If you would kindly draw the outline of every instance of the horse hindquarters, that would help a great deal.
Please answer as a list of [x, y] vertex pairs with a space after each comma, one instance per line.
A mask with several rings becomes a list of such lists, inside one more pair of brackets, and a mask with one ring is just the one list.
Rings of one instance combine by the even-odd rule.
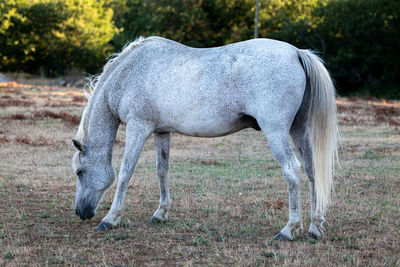
[[[275, 110], [276, 117], [285, 118], [294, 118], [289, 128], [284, 120], [280, 120], [258, 116], [257, 120], [269, 143], [272, 153], [281, 166], [288, 185], [289, 195], [289, 220], [286, 226], [276, 237], [278, 239], [293, 240], [295, 236], [302, 228], [301, 204], [299, 180], [300, 174], [300, 165], [289, 142], [289, 132], [303, 162], [306, 173], [310, 181], [311, 213], [312, 220], [308, 234], [315, 237], [323, 237], [322, 229], [325, 209], [328, 204], [332, 184], [333, 168], [333, 161], [336, 154], [336, 143], [338, 132], [336, 122], [336, 108], [334, 88], [327, 71], [317, 56], [308, 51], [298, 50], [298, 56], [306, 76], [307, 84], [301, 99], [297, 99], [295, 92], [299, 86], [288, 85], [282, 88], [282, 92], [290, 92], [285, 99], [292, 107], [296, 106], [297, 100], [301, 101], [298, 110], [287, 109], [283, 110]], [[289, 98], [291, 94], [293, 98]]]
[[[297, 59], [297, 52], [290, 50], [290, 58], [282, 57], [282, 61], [278, 62], [274, 62], [274, 76], [263, 76], [263, 82], [265, 85], [264, 90], [260, 90], [256, 103], [257, 111], [251, 113], [256, 119], [268, 142], [268, 144], [274, 157], [280, 165], [285, 179], [287, 183], [289, 196], [289, 219], [286, 225], [275, 238], [282, 240], [292, 240], [303, 230], [302, 220], [300, 182], [300, 164], [290, 143], [290, 139], [289, 134], [292, 123], [301, 105], [306, 85], [306, 77], [303, 69], [299, 61], [293, 64]], [[270, 65], [265, 74], [270, 74]]]
[[[257, 120], [260, 127], [268, 141], [268, 144], [274, 157], [281, 166], [283, 174], [288, 186], [289, 196], [289, 219], [286, 225], [275, 238], [279, 240], [293, 240], [302, 231], [303, 227], [302, 223], [301, 206], [300, 177], [300, 164], [291, 146], [289, 135], [290, 122], [284, 123], [280, 120], [263, 118], [258, 117]], [[288, 112], [286, 118], [293, 118], [298, 110], [288, 110], [282, 111], [277, 111], [277, 115], [281, 112]]]

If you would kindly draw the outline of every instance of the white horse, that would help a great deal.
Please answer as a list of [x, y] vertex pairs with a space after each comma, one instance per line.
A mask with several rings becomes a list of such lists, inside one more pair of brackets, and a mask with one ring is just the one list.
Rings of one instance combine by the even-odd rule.
[[324, 212], [330, 200], [334, 162], [336, 156], [338, 135], [334, 86], [327, 71], [319, 58], [310, 51], [302, 50], [284, 42], [267, 39], [255, 39], [215, 48], [196, 49], [159, 37], [140, 38], [131, 43], [105, 65], [104, 69], [94, 86], [73, 143], [78, 150], [73, 159], [73, 166], [78, 176], [75, 203], [76, 214], [82, 219], [89, 219], [95, 215], [95, 211], [105, 192], [114, 182], [115, 174], [112, 164], [112, 149], [120, 122], [126, 123], [126, 143], [115, 196], [110, 210], [96, 229], [106, 230], [120, 223], [127, 188], [143, 145], [150, 135], [154, 133], [157, 155], [157, 173], [160, 185], [160, 205], [152, 217], [152, 221], [166, 222], [171, 203], [168, 185], [169, 151], [171, 133], [175, 132], [189, 136], [212, 137], [227, 135], [249, 127], [263, 131], [274, 156], [281, 166], [288, 185], [289, 195], [289, 221], [275, 238], [283, 240], [293, 240], [303, 228], [301, 210], [300, 187], [300, 164], [290, 143], [291, 137], [309, 179], [311, 202], [311, 223], [308, 234], [314, 237], [323, 237]]

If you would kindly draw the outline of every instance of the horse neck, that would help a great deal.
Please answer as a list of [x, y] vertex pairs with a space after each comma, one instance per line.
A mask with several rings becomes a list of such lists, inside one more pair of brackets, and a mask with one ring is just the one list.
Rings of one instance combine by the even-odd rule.
[[97, 152], [105, 155], [110, 162], [111, 160], [112, 151], [118, 128], [120, 121], [112, 115], [106, 98], [104, 92], [95, 92], [90, 102], [87, 127], [87, 135], [85, 144], [89, 145], [89, 148]]

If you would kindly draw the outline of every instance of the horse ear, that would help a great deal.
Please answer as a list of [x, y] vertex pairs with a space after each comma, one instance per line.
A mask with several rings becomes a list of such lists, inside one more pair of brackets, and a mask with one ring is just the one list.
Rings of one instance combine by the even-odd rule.
[[76, 148], [77, 149], [83, 153], [85, 153], [85, 146], [79, 141], [75, 139], [72, 139], [72, 141], [73, 143]]

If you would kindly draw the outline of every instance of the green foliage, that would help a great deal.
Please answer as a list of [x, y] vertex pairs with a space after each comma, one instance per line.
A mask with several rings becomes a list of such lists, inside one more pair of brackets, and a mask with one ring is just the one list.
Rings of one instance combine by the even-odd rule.
[[148, 36], [157, 35], [172, 39], [185, 44], [197, 47], [205, 47], [221, 45], [234, 41], [238, 41], [251, 38], [251, 34], [253, 25], [253, 14], [251, 11], [253, 2], [248, 0], [206, 0], [202, 1], [194, 0], [177, 0], [173, 1], [163, 0], [141, 1], [143, 0], [128, 0], [124, 1], [114, 1], [113, 5], [119, 8], [123, 7], [126, 11], [118, 15], [116, 24], [124, 30], [114, 38], [114, 42], [119, 49], [127, 41], [132, 40], [141, 35]]
[[312, 13], [316, 7], [320, 4], [326, 3], [328, 0], [305, 0], [301, 1], [293, 0], [268, 0], [266, 1], [262, 1], [263, 5], [260, 11], [260, 35], [264, 37], [275, 36], [280, 36], [281, 32], [286, 30], [286, 28], [296, 24], [300, 22], [307, 21], [307, 25], [311, 26], [315, 24], [314, 18], [312, 17]]
[[[282, 23], [272, 30], [268, 29], [268, 22], [264, 28], [265, 35], [286, 41], [303, 48], [310, 48], [322, 52], [322, 56], [326, 61], [327, 65], [335, 80], [340, 94], [361, 95], [370, 95], [393, 98], [400, 98], [400, 64], [398, 64], [400, 57], [400, 2], [396, 0], [355, 0], [327, 1], [319, 0], [314, 2], [308, 15], [300, 19], [294, 19], [288, 15], [283, 16]], [[275, 17], [272, 21], [278, 21]]]
[[84, 0], [80, 1], [68, 0], [64, 1], [60, 0], [52, 1], [48, 0], [18, 1], [4, 0], [0, 5], [1, 9], [0, 18], [2, 22], [0, 28], [0, 70], [35, 72], [50, 75], [61, 74], [66, 70], [75, 67], [91, 71], [95, 71], [104, 59], [111, 47], [108, 43], [117, 31], [112, 22], [112, 10], [103, 8], [103, 1], [96, 0]]
[[346, 0], [342, 1], [333, 1], [318, 10], [315, 15], [325, 19], [316, 29], [319, 34], [323, 36], [326, 47], [326, 58], [329, 62], [341, 89], [349, 93], [356, 93], [356, 89], [366, 94], [379, 95], [386, 97], [400, 97], [400, 29], [400, 2], [395, 0]]
[[[359, 95], [370, 95], [394, 98], [400, 98], [399, 53], [400, 49], [399, 0], [262, 0], [260, 12], [260, 37], [265, 37], [283, 40], [302, 48], [309, 48], [321, 52], [328, 68], [331, 72], [340, 94]], [[172, 1], [162, 0], [113, 0], [114, 7], [118, 6], [116, 23], [122, 30], [113, 40], [115, 48], [119, 49], [128, 41], [140, 36], [160, 35], [195, 47], [210, 47], [253, 38], [255, 0], [176, 0]]]

